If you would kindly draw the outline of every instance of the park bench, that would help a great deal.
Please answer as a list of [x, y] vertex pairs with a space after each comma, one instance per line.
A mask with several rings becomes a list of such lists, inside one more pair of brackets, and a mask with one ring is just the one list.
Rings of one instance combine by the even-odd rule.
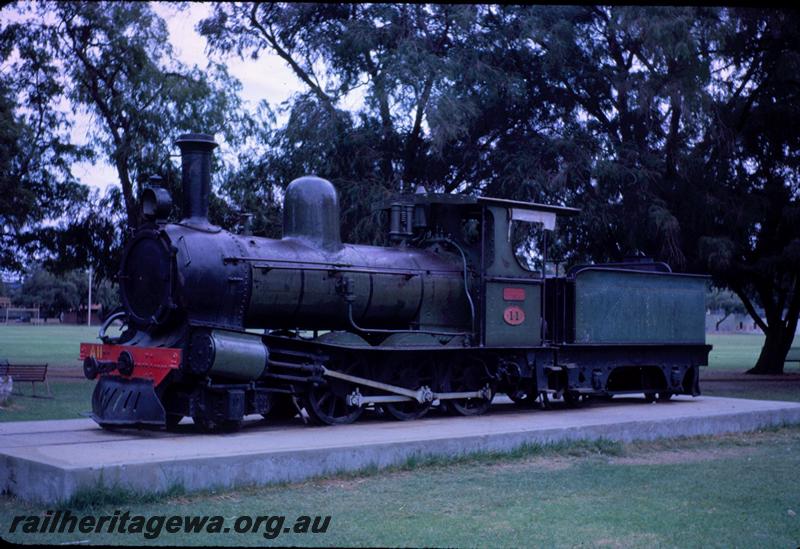
[[789, 351], [786, 357], [785, 362], [796, 362], [800, 363], [800, 347], [792, 347]]
[[[0, 363], [0, 376], [7, 376], [11, 377], [15, 386], [21, 382], [30, 382], [32, 387], [33, 397], [37, 397], [35, 390], [35, 383], [44, 383], [47, 390], [47, 397], [42, 396], [42, 398], [53, 398], [46, 378], [47, 372], [48, 364], [25, 364], [23, 365], [6, 363]], [[18, 394], [22, 395], [21, 388]]]

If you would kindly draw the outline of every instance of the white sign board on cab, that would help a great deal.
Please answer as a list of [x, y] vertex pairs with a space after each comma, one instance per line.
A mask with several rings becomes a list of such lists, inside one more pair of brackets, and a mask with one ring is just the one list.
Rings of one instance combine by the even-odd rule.
[[555, 229], [556, 213], [533, 210], [517, 208], [511, 208], [511, 219], [514, 221], [522, 221], [532, 223], [542, 223], [545, 230], [553, 231]]

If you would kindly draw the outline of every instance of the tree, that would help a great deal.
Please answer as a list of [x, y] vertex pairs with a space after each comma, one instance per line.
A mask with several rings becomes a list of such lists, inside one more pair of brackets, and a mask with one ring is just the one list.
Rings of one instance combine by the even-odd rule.
[[[88, 276], [86, 270], [78, 269], [59, 274], [55, 274], [45, 269], [39, 265], [35, 265], [26, 275], [15, 301], [25, 307], [40, 307], [42, 318], [55, 317], [64, 312], [72, 311], [87, 305], [88, 295]], [[101, 304], [104, 316], [119, 306], [119, 299], [118, 290], [110, 280], [105, 279], [93, 278], [93, 304]]]
[[25, 307], [39, 307], [41, 316], [45, 318], [57, 316], [61, 313], [76, 309], [81, 302], [81, 286], [76, 272], [66, 276], [57, 276], [38, 267], [29, 273], [22, 285], [17, 301], [21, 305]]
[[56, 2], [40, 4], [33, 8], [39, 16], [38, 34], [41, 40], [38, 45], [63, 63], [63, 84], [73, 104], [84, 108], [94, 119], [89, 138], [97, 155], [103, 155], [115, 167], [121, 188], [128, 226], [135, 227], [138, 223], [136, 186], [145, 184], [150, 176], [164, 171], [175, 137], [182, 132], [201, 131], [222, 135], [226, 142], [235, 145], [241, 137], [239, 123], [246, 118], [240, 112], [239, 83], [228, 75], [224, 66], [211, 64], [204, 72], [197, 67], [187, 68], [175, 59], [165, 22], [155, 14], [147, 3], [113, 2]]
[[[795, 76], [800, 58], [796, 11], [677, 8], [585, 8], [526, 11], [549, 70], [542, 77], [567, 97], [560, 118], [584, 119], [597, 148], [591, 173], [596, 183], [586, 187], [586, 223], [592, 236], [577, 241], [595, 248], [590, 255], [618, 257], [637, 251], [666, 260], [679, 270], [710, 271], [718, 284], [734, 290], [767, 339], [752, 373], [782, 373], [785, 356], [795, 335], [800, 307], [800, 241], [798, 203], [798, 82]], [[764, 308], [765, 319], [756, 312], [757, 304]]]
[[747, 314], [747, 310], [739, 297], [734, 293], [728, 290], [723, 290], [715, 287], [707, 297], [707, 307], [712, 311], [721, 311], [724, 315], [715, 323], [715, 329], [719, 330], [720, 325], [731, 315], [736, 314]]
[[[755, 367], [749, 373], [782, 374], [786, 355], [793, 342], [800, 314], [800, 142], [800, 82], [796, 76], [800, 66], [800, 20], [796, 11], [742, 9], [726, 12], [718, 43], [720, 70], [716, 85], [720, 92], [709, 110], [708, 129], [693, 159], [693, 176], [707, 191], [705, 223], [699, 255], [717, 280], [734, 290], [756, 323], [767, 337]], [[756, 310], [756, 304], [764, 308], [763, 318]]]
[[0, 271], [20, 271], [23, 267], [23, 259], [32, 244], [39, 241], [41, 224], [45, 219], [64, 219], [74, 213], [86, 196], [86, 190], [77, 181], [71, 172], [71, 163], [91, 157], [89, 150], [70, 143], [69, 134], [71, 123], [66, 112], [56, 107], [64, 97], [64, 91], [58, 78], [58, 64], [48, 50], [39, 47], [41, 37], [34, 30], [19, 23], [10, 23], [0, 27]]
[[55, 274], [64, 274], [74, 270], [85, 270], [90, 264], [98, 281], [115, 279], [121, 259], [125, 234], [122, 229], [127, 224], [120, 188], [112, 186], [102, 196], [97, 188], [89, 191], [81, 208], [70, 219], [52, 223], [38, 231], [39, 238], [28, 247], [34, 257], [38, 258], [43, 268]]
[[[265, 50], [276, 52], [307, 88], [291, 99], [287, 124], [263, 135], [264, 156], [249, 163], [242, 180], [257, 172], [265, 176], [252, 192], [269, 197], [300, 174], [316, 173], [332, 180], [341, 195], [343, 236], [354, 241], [380, 241], [376, 208], [395, 192], [413, 192], [418, 184], [437, 192], [477, 192], [494, 181], [493, 174], [501, 170], [503, 183], [520, 174], [516, 167], [504, 169], [523, 156], [510, 154], [516, 144], [534, 142], [524, 152], [547, 149], [550, 139], [529, 139], [549, 117], [539, 116], [532, 132], [525, 117], [538, 96], [527, 93], [527, 85], [537, 92], [535, 85], [511, 74], [508, 69], [536, 61], [528, 53], [498, 49], [496, 41], [513, 43], [516, 29], [499, 18], [494, 7], [438, 5], [377, 5], [265, 4], [218, 4], [212, 16], [199, 25], [213, 53], [257, 57]], [[539, 187], [508, 184], [502, 189], [524, 199], [539, 194]], [[538, 166], [536, 174], [553, 169], [551, 153]], [[349, 110], [345, 105], [363, 96], [363, 105]]]
[[[20, 271], [24, 259], [42, 262], [55, 273], [94, 264], [101, 279], [114, 275], [128, 228], [138, 225], [137, 189], [153, 174], [160, 174], [173, 195], [175, 207], [171, 220], [179, 217], [180, 171], [169, 159], [175, 137], [186, 131], [210, 131], [234, 147], [245, 137], [249, 117], [240, 109], [239, 83], [228, 75], [223, 65], [212, 64], [204, 71], [197, 67], [185, 67], [175, 59], [164, 21], [155, 15], [148, 4], [47, 2], [14, 5], [18, 16], [2, 28], [0, 48], [6, 69], [0, 90], [0, 117], [7, 121], [0, 131], [0, 162], [9, 167], [0, 171], [0, 219], [3, 225], [2, 267]], [[116, 167], [120, 188], [102, 197], [77, 183], [69, 170], [74, 161], [104, 157]], [[70, 111], [79, 111], [90, 116], [88, 146], [71, 145], [69, 133], [75, 118]], [[212, 197], [211, 220], [231, 228], [234, 216], [227, 201]]]

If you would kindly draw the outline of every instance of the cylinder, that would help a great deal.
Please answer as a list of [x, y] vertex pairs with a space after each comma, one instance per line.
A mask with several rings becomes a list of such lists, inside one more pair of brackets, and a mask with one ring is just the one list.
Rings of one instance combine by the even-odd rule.
[[267, 367], [268, 351], [259, 336], [219, 330], [194, 332], [191, 339], [188, 356], [188, 370], [193, 373], [203, 375], [210, 375], [245, 381], [256, 380], [263, 375]]
[[201, 222], [207, 219], [211, 186], [211, 152], [218, 146], [212, 135], [198, 133], [183, 134], [175, 141], [181, 150], [182, 160], [182, 219], [187, 220], [194, 220]]

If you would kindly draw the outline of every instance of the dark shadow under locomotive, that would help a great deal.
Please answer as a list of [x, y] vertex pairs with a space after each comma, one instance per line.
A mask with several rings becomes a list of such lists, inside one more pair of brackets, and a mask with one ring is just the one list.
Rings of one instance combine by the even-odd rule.
[[[511, 236], [516, 224], [535, 224], [544, 236], [539, 256], [544, 266], [547, 232], [554, 230], [557, 216], [577, 214], [577, 209], [496, 199], [422, 193], [401, 195], [388, 205], [390, 247], [342, 244], [339, 234], [338, 198], [331, 183], [316, 177], [302, 177], [287, 187], [284, 204], [284, 237], [278, 240], [231, 233], [211, 224], [207, 217], [213, 137], [188, 133], [177, 140], [182, 154], [183, 218], [178, 224], [164, 221], [172, 203], [166, 190], [156, 187], [146, 188], [141, 197], [144, 222], [125, 249], [119, 275], [123, 309], [101, 329], [102, 344], [81, 344], [85, 376], [99, 379], [92, 398], [93, 418], [102, 426], [172, 427], [187, 415], [205, 430], [236, 430], [248, 413], [280, 418], [300, 414], [319, 424], [351, 423], [368, 408], [402, 420], [419, 418], [435, 406], [463, 416], [485, 413], [498, 391], [520, 404], [545, 403], [554, 396], [574, 405], [590, 396], [642, 393], [650, 400], [670, 398], [674, 394], [699, 395], [698, 367], [706, 364], [710, 347], [704, 343], [706, 277], [672, 273], [666, 264], [650, 262], [578, 266], [562, 277], [527, 268], [517, 258]], [[116, 339], [105, 335], [108, 324], [117, 319], [127, 327]]]

